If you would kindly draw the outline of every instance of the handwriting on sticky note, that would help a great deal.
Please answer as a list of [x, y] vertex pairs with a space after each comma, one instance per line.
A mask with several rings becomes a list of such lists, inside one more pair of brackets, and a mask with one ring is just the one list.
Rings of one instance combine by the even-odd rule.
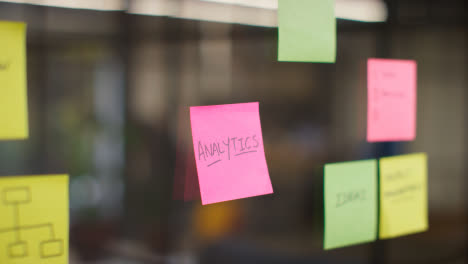
[[335, 4], [335, 0], [322, 0], [318, 1], [304, 0], [278, 0], [278, 32], [279, 36], [278, 51], [278, 61], [305, 62], [315, 62], [334, 63], [336, 59], [336, 21], [334, 9]]
[[[383, 195], [385, 198], [392, 202], [399, 202], [411, 199], [415, 194], [416, 196], [420, 190], [421, 192], [421, 185], [413, 183], [409, 183], [401, 185], [397, 188], [384, 192]], [[400, 168], [393, 171], [388, 172], [382, 177], [385, 177], [385, 181], [393, 183], [394, 182], [402, 182], [407, 181], [414, 171], [412, 168]]]
[[212, 106], [191, 107], [190, 111], [194, 152], [197, 167], [202, 203], [207, 204], [243, 198], [272, 193], [273, 192], [269, 176], [264, 152], [262, 135], [259, 114], [258, 103], [246, 103], [244, 104], [218, 105]]
[[0, 232], [0, 250], [6, 254], [0, 254], [0, 263], [27, 264], [31, 263], [44, 264], [57, 264], [68, 263], [68, 176], [64, 175], [55, 176], [28, 176], [4, 177], [0, 178]]
[[324, 240], [324, 249], [331, 249], [375, 240], [377, 235], [377, 160], [365, 160], [360, 161], [337, 163], [325, 165], [324, 174], [325, 225]]
[[365, 195], [366, 197], [366, 192], [365, 188], [357, 191], [350, 191], [337, 193], [336, 206], [336, 208], [338, 208], [348, 204], [351, 204], [357, 202], [362, 202], [366, 200]]
[[257, 135], [242, 137], [228, 137], [224, 140], [204, 144], [200, 140], [198, 143], [198, 159], [210, 162], [205, 166], [209, 167], [220, 162], [224, 160], [231, 160], [231, 157], [236, 157], [238, 156], [256, 152], [260, 144], [258, 140]]
[[400, 141], [411, 140], [415, 139], [416, 123], [416, 61], [404, 60], [378, 59], [368, 59], [368, 116], [367, 139], [369, 142], [390, 141]]
[[413, 154], [382, 158], [380, 161], [380, 191], [381, 195], [380, 238], [389, 238], [419, 232], [426, 230], [428, 225], [427, 220], [427, 158], [425, 154]]
[[0, 114], [0, 140], [23, 139], [28, 137], [28, 125], [26, 83], [26, 42], [25, 38], [26, 32], [26, 27], [24, 23], [10, 22], [0, 22]]
[[393, 202], [404, 202], [405, 200], [409, 200], [417, 194], [417, 192], [421, 190], [421, 186], [415, 184], [411, 184], [392, 191], [388, 191], [383, 194], [385, 199], [390, 199], [392, 203]]

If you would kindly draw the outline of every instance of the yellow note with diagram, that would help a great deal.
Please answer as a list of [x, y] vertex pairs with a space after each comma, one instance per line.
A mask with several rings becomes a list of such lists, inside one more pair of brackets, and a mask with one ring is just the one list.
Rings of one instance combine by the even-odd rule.
[[381, 158], [379, 166], [380, 166], [380, 231], [379, 238], [386, 239], [421, 232], [428, 229], [428, 212], [427, 189], [427, 157], [425, 153], [412, 154]]
[[28, 137], [28, 120], [27, 97], [26, 57], [26, 24], [18, 22], [8, 22], [0, 21], [0, 140], [5, 140], [24, 139]]
[[67, 175], [48, 175], [44, 176], [26, 176], [0, 177], [0, 263], [5, 264], [68, 264], [69, 222], [69, 203], [68, 184], [69, 180]]

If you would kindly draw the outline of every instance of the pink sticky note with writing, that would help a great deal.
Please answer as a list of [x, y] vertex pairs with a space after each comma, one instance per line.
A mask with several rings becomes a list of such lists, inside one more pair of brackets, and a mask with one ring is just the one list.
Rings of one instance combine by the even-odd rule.
[[193, 143], [202, 203], [202, 205], [237, 199], [273, 193], [265, 157], [259, 112], [259, 103], [249, 103], [206, 106], [190, 107], [190, 113]]
[[367, 130], [367, 140], [370, 142], [393, 141], [407, 141], [414, 140], [416, 135], [416, 119], [417, 85], [417, 66], [415, 61], [411, 60], [377, 59], [368, 59], [368, 107]]

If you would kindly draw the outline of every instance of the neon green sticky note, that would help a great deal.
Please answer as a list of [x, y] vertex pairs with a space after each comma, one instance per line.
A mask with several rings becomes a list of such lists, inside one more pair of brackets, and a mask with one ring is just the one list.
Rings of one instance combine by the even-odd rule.
[[427, 193], [427, 157], [425, 153], [414, 154], [389, 157], [380, 159], [380, 238], [385, 239], [420, 232], [427, 230], [428, 226]]
[[278, 0], [278, 24], [279, 30], [278, 57], [278, 61], [304, 62], [315, 62], [334, 63], [336, 59], [336, 20], [334, 12], [335, 0]]
[[0, 177], [0, 264], [63, 264], [68, 263], [69, 199], [68, 190], [68, 175], [48, 175], [46, 176], [30, 176]]
[[377, 236], [377, 160], [364, 160], [358, 161], [329, 164], [325, 165], [324, 174], [324, 213], [325, 217], [324, 224], [324, 249], [331, 249], [366, 242], [374, 241]]
[[28, 137], [28, 131], [26, 73], [26, 24], [15, 22], [0, 22], [0, 114], [0, 140], [11, 139], [23, 139]]

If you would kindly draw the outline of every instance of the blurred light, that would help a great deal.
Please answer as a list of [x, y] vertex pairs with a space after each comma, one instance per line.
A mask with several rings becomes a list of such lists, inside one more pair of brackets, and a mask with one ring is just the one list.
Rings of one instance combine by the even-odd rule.
[[124, 10], [124, 5], [122, 0], [0, 0], [0, 2], [7, 2], [25, 4], [29, 4], [47, 6], [61, 7], [65, 8], [84, 9], [102, 10], [105, 11]]
[[367, 22], [385, 22], [387, 19], [387, 7], [385, 3], [381, 0], [352, 0], [354, 1], [346, 0], [336, 0], [335, 14], [337, 18]]
[[[278, 0], [131, 0], [127, 11], [134, 14], [138, 14], [160, 16], [229, 23], [234, 23], [270, 27], [277, 27], [277, 16]], [[337, 18], [367, 22], [384, 22], [387, 18], [387, 7], [383, 0], [335, 0], [335, 14]], [[106, 10], [121, 10], [125, 9], [125, 1], [121, 0], [0, 0], [0, 2], [8, 2], [72, 8], [83, 9]]]
[[215, 2], [227, 4], [239, 5], [244, 6], [259, 8], [270, 9], [274, 10], [278, 8], [278, 0], [203, 0], [201, 1]]
[[[335, 0], [335, 14], [337, 18], [367, 22], [384, 22], [387, 18], [387, 11], [386, 4], [381, 0]], [[278, 8], [278, 0], [201, 0], [204, 1], [213, 2], [226, 4], [246, 6], [250, 7], [275, 10]]]
[[[180, 18], [229, 23], [234, 23], [252, 25], [270, 27], [277, 27], [277, 16], [278, 0], [133, 0], [128, 12], [138, 14], [175, 17]], [[383, 0], [335, 0], [335, 14], [337, 18], [351, 20], [366, 22], [384, 22], [387, 18], [387, 7]]]
[[252, 7], [251, 6], [209, 1], [195, 0], [133, 0], [127, 12], [137, 14], [163, 16], [188, 19], [207, 21], [252, 25], [272, 27], [276, 27], [276, 10]]

